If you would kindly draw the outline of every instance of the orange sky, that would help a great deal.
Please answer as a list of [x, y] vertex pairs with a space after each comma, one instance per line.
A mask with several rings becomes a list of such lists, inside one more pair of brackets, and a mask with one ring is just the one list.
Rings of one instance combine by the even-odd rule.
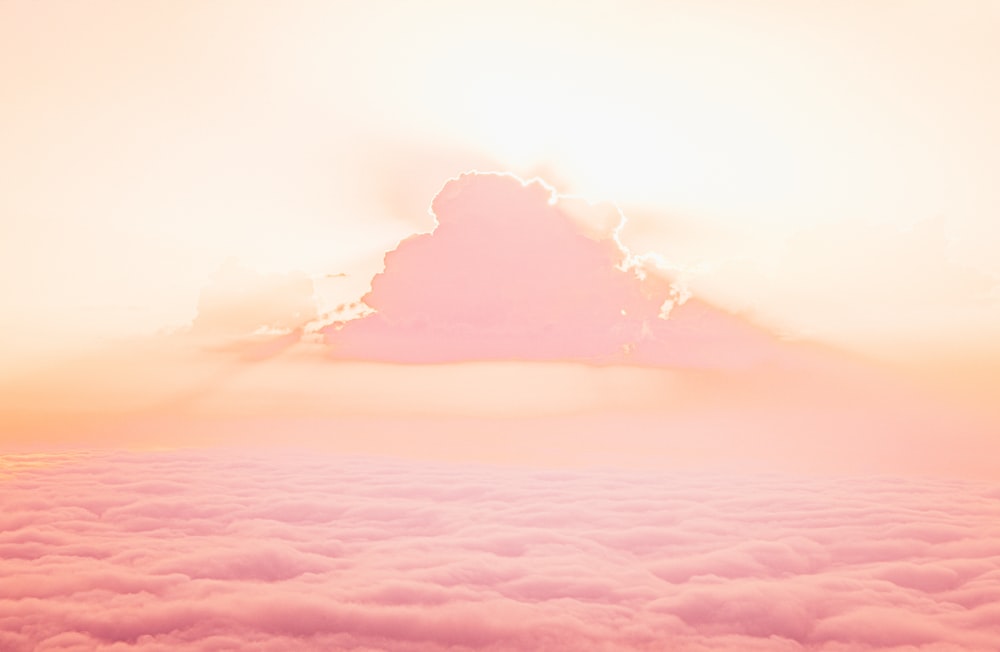
[[[617, 236], [630, 253], [651, 260], [696, 297], [753, 320], [781, 338], [822, 342], [851, 352], [916, 367], [951, 396], [991, 411], [1000, 327], [1000, 185], [1000, 123], [999, 5], [992, 2], [701, 2], [404, 2], [299, 2], [6, 2], [0, 5], [0, 204], [1, 380], [8, 396], [3, 412], [69, 414], [156, 407], [221, 382], [228, 389], [212, 399], [228, 414], [249, 395], [229, 393], [232, 363], [164, 334], [189, 327], [215, 338], [213, 347], [241, 347], [259, 323], [273, 335], [305, 324], [308, 329], [365, 312], [356, 303], [399, 240], [436, 227], [427, 207], [446, 180], [473, 168], [542, 177], [561, 193], [615, 203], [625, 219]], [[573, 412], [611, 391], [608, 409], [643, 410], [661, 401], [662, 371], [608, 369], [580, 375], [553, 366], [555, 392], [520, 392], [525, 377], [502, 367], [484, 381], [507, 388], [496, 402], [476, 397], [474, 414]], [[385, 397], [400, 412], [452, 413], [472, 397], [380, 393], [341, 369], [330, 382], [372, 402]], [[316, 379], [286, 360], [278, 373], [235, 373], [250, 389]], [[306, 391], [308, 405], [328, 404]]]
[[411, 236], [392, 249], [359, 306], [342, 306], [333, 317], [318, 320], [312, 281], [303, 273], [261, 274], [228, 262], [201, 293], [190, 329], [138, 339], [42, 369], [1, 386], [0, 417], [4, 445], [24, 449], [67, 445], [154, 448], [200, 445], [287, 446], [422, 459], [555, 466], [601, 465], [822, 473], [882, 473], [991, 477], [998, 452], [996, 407], [968, 390], [969, 378], [942, 394], [940, 379], [915, 378], [832, 347], [789, 340], [683, 290], [659, 260], [633, 255], [616, 237], [621, 216], [615, 207], [559, 197], [550, 186], [508, 175], [476, 173], [449, 180], [432, 202], [436, 225], [431, 233]]

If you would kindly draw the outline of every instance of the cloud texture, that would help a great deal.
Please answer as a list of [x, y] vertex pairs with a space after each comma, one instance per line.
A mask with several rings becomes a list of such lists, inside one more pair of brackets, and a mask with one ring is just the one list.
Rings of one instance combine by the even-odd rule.
[[483, 650], [863, 651], [930, 652], [998, 649], [1000, 639], [1000, 488], [983, 484], [886, 478], [807, 480], [770, 476], [650, 475], [592, 471], [561, 472], [400, 463], [363, 459], [234, 454], [219, 451], [3, 457], [4, 510], [0, 517], [0, 650], [320, 650], [453, 652]]

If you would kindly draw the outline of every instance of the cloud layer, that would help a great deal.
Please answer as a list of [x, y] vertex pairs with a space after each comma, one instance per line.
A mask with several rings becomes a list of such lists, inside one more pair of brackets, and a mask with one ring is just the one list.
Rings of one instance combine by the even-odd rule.
[[1000, 636], [1000, 489], [984, 484], [885, 478], [795, 479], [774, 476], [650, 475], [592, 471], [561, 472], [399, 463], [374, 460], [215, 452], [3, 457], [4, 510], [0, 518], [0, 650], [297, 650], [408, 651], [527, 650], [834, 651], [889, 650], [900, 652], [998, 649]]
[[323, 330], [337, 357], [414, 363], [504, 359], [583, 361], [725, 366], [730, 360], [717, 352], [733, 350], [740, 365], [745, 357], [761, 357], [768, 339], [748, 325], [705, 304], [679, 305], [666, 320], [666, 315], [681, 297], [669, 278], [652, 263], [632, 256], [616, 238], [623, 219], [617, 208], [559, 197], [539, 180], [525, 182], [511, 175], [470, 173], [448, 182], [431, 204], [437, 223], [433, 233], [411, 236], [385, 256], [385, 270], [373, 278], [371, 291], [362, 299], [375, 312], [359, 319], [333, 324]]

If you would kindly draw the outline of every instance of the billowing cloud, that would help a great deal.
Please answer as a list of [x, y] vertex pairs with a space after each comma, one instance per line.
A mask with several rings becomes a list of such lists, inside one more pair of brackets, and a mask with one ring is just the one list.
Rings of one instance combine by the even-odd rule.
[[994, 485], [895, 478], [809, 479], [775, 476], [517, 470], [459, 465], [406, 464], [368, 459], [204, 451], [3, 457], [4, 510], [0, 517], [0, 650], [386, 650], [415, 652], [629, 650], [830, 652], [984, 650], [1000, 647], [1000, 491]]
[[730, 360], [718, 352], [733, 349], [739, 357], [760, 356], [766, 338], [740, 320], [698, 301], [677, 305], [683, 298], [671, 279], [651, 261], [632, 256], [616, 237], [624, 219], [615, 207], [562, 198], [538, 179], [527, 183], [511, 175], [471, 173], [449, 181], [432, 202], [437, 227], [430, 233], [410, 237], [385, 256], [385, 269], [373, 279], [370, 292], [362, 299], [374, 312], [362, 318], [333, 324], [323, 330], [337, 357], [405, 362], [434, 362], [493, 359], [550, 360], [727, 366]]

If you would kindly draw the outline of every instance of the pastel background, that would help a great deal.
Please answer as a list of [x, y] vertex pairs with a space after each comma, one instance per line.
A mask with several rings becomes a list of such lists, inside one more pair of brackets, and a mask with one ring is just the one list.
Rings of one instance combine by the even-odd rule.
[[57, 650], [880, 650], [935, 652], [1000, 648], [998, 502], [1000, 330], [1000, 86], [1000, 6], [992, 2], [633, 1], [619, 2], [30, 2], [0, 2], [0, 651]]

